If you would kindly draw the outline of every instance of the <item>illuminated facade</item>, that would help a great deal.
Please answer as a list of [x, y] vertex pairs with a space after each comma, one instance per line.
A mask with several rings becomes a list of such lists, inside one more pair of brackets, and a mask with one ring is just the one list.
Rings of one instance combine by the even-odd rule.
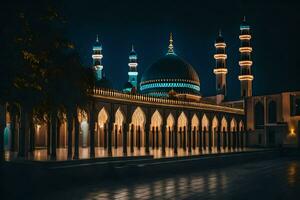
[[97, 38], [96, 43], [93, 47], [93, 65], [97, 81], [94, 89], [90, 91], [92, 103], [77, 111], [75, 120], [69, 121], [65, 114], [54, 125], [57, 131], [55, 138], [50, 130], [52, 125], [49, 121], [36, 123], [29, 139], [24, 137], [19, 137], [18, 133], [11, 134], [10, 127], [19, 127], [18, 120], [12, 117], [4, 110], [0, 115], [5, 113], [7, 125], [5, 133], [5, 146], [7, 150], [18, 151], [21, 156], [27, 151], [32, 151], [37, 148], [41, 149], [46, 148], [51, 158], [56, 158], [57, 148], [67, 149], [67, 158], [81, 158], [80, 149], [88, 149], [89, 158], [112, 156], [130, 156], [141, 155], [168, 156], [186, 155], [226, 151], [240, 150], [247, 146], [263, 146], [296, 145], [299, 131], [298, 121], [300, 120], [300, 92], [258, 96], [252, 96], [252, 84], [253, 76], [251, 70], [252, 63], [251, 59], [250, 34], [250, 27], [244, 20], [240, 28], [241, 33], [240, 38], [241, 42], [239, 66], [241, 70], [238, 78], [241, 82], [241, 99], [237, 101], [226, 100], [227, 88], [226, 76], [229, 72], [226, 65], [226, 44], [220, 32], [215, 42], [216, 53], [214, 54], [215, 64], [213, 71], [216, 77], [216, 96], [206, 97], [200, 93], [200, 79], [194, 68], [175, 53], [172, 34], [170, 36], [168, 50], [166, 54], [146, 69], [139, 82], [137, 55], [133, 47], [129, 55], [129, 65], [128, 80], [121, 91], [115, 90], [104, 74], [102, 62], [102, 46]]

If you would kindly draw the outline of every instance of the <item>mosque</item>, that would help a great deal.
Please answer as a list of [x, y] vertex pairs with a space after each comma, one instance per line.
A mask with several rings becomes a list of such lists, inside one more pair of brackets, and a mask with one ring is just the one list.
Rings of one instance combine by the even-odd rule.
[[[7, 149], [18, 151], [20, 142], [27, 145], [22, 151], [28, 151], [45, 148], [51, 156], [56, 156], [57, 149], [65, 149], [67, 157], [82, 158], [86, 155], [90, 157], [113, 156], [144, 155], [169, 156], [197, 154], [202, 153], [234, 151], [242, 150], [246, 147], [259, 147], [296, 146], [299, 142], [300, 98], [300, 92], [287, 92], [276, 94], [260, 96], [253, 96], [252, 85], [254, 78], [252, 71], [253, 60], [252, 62], [251, 31], [250, 26], [244, 19], [240, 26], [240, 46], [239, 51], [240, 59], [238, 63], [240, 70], [238, 78], [240, 82], [240, 100], [230, 101], [226, 98], [227, 92], [227, 78], [228, 70], [226, 64], [226, 43], [220, 32], [215, 41], [215, 65], [212, 71], [216, 78], [216, 95], [208, 97], [202, 96], [200, 88], [200, 79], [198, 74], [191, 64], [175, 53], [172, 33], [170, 37], [167, 53], [146, 69], [139, 80], [138, 65], [138, 56], [133, 46], [129, 55], [128, 72], [128, 80], [124, 85], [122, 91], [114, 90], [108, 76], [104, 76], [102, 46], [97, 36], [92, 56], [96, 80], [96, 86], [91, 93], [91, 105], [87, 105], [85, 109], [78, 111], [78, 119], [71, 123], [64, 119], [59, 122], [55, 138], [49, 131], [46, 124], [36, 124], [34, 130], [27, 138], [20, 139], [17, 133], [11, 136], [7, 127], [5, 144]], [[12, 123], [8, 116], [8, 126]]]

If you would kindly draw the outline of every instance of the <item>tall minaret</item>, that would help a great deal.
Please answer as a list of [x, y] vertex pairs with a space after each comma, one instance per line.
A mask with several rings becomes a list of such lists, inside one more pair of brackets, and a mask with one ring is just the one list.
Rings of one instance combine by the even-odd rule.
[[219, 31], [219, 34], [215, 42], [216, 53], [214, 54], [214, 58], [216, 61], [216, 65], [213, 71], [216, 76], [216, 86], [217, 98], [218, 96], [217, 101], [219, 103], [224, 100], [224, 96], [225, 97], [227, 92], [226, 81], [226, 76], [228, 71], [226, 67], [226, 61], [227, 57], [226, 50], [226, 44], [222, 36], [221, 31]]
[[250, 44], [251, 36], [250, 30], [250, 26], [246, 23], [246, 19], [244, 16], [244, 20], [240, 26], [240, 34], [239, 38], [241, 42], [241, 47], [239, 48], [240, 56], [239, 64], [240, 68], [240, 74], [238, 78], [239, 78], [241, 85], [241, 97], [247, 97], [252, 96], [252, 85], [253, 77], [251, 68], [253, 63], [251, 60], [251, 56], [252, 48]]
[[102, 46], [99, 41], [98, 35], [97, 34], [96, 42], [94, 46], [93, 47], [93, 56], [92, 54], [93, 62], [93, 66], [95, 71], [96, 77], [97, 80], [101, 80], [103, 77], [103, 72], [102, 57], [103, 59], [102, 50]]
[[137, 55], [134, 49], [134, 48], [133, 44], [132, 47], [131, 51], [129, 55], [129, 60], [128, 67], [129, 65], [129, 70], [128, 74], [129, 78], [128, 82], [130, 82], [134, 88], [135, 87], [137, 90], [137, 79], [138, 75], [137, 66], [138, 66], [137, 59]]

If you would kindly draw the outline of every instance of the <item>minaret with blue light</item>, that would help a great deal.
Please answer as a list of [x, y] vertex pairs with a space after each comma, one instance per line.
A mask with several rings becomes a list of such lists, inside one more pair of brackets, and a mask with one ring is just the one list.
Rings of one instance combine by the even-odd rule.
[[96, 42], [94, 46], [93, 47], [93, 52], [92, 56], [93, 60], [93, 67], [95, 71], [96, 78], [97, 80], [101, 80], [103, 77], [103, 72], [102, 57], [103, 59], [102, 50], [102, 46], [99, 41], [98, 35], [97, 34]]
[[217, 38], [215, 42], [216, 53], [214, 54], [214, 58], [216, 62], [216, 63], [215, 67], [213, 71], [216, 77], [216, 87], [217, 97], [219, 96], [218, 102], [221, 102], [225, 98], [227, 91], [226, 80], [226, 76], [228, 71], [226, 65], [227, 54], [226, 53], [226, 44], [223, 38], [220, 30]]
[[246, 20], [245, 16], [244, 19], [241, 25], [240, 26], [240, 33], [239, 37], [241, 45], [239, 49], [240, 55], [239, 65], [240, 67], [240, 74], [238, 77], [240, 81], [241, 85], [241, 97], [248, 97], [252, 96], [252, 82], [254, 78], [252, 74], [252, 67], [253, 61], [252, 63], [251, 56], [252, 48], [250, 44], [251, 37], [250, 28], [246, 21]]
[[138, 85], [137, 81], [138, 73], [137, 68], [138, 64], [137, 59], [137, 55], [134, 49], [134, 48], [133, 44], [132, 47], [131, 51], [129, 55], [129, 60], [128, 67], [129, 65], [129, 70], [128, 74], [129, 78], [128, 82], [132, 84], [133, 88], [134, 86], [136, 90], [137, 88], [137, 83]]

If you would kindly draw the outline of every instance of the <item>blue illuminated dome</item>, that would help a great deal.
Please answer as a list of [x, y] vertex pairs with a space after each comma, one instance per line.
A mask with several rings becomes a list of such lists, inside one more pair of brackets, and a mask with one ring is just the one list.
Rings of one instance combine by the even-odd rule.
[[197, 73], [191, 65], [182, 59], [174, 53], [168, 53], [149, 67], [146, 70], [141, 78], [140, 89], [142, 93], [151, 95], [156, 96], [168, 97], [169, 91], [174, 90], [179, 96], [188, 98], [191, 97], [200, 97], [200, 82], [199, 77]]

